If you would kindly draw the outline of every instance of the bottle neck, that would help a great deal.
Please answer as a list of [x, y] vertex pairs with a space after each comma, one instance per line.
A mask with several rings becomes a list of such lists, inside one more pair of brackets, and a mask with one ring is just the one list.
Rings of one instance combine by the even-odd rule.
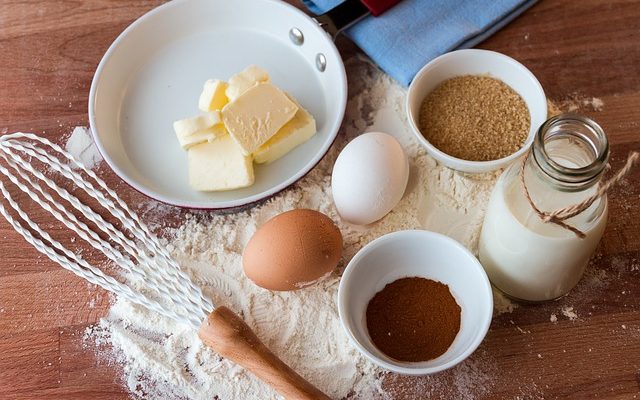
[[556, 189], [569, 192], [583, 191], [595, 185], [600, 179], [606, 167], [609, 156], [609, 145], [603, 130], [596, 122], [588, 118], [573, 114], [561, 114], [546, 121], [539, 129], [533, 143], [532, 152], [528, 161], [531, 167], [538, 172], [539, 177], [549, 183]]

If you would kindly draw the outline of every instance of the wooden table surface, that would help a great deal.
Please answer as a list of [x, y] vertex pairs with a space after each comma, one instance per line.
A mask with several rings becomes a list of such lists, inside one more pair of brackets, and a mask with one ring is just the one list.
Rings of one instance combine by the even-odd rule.
[[[486, 339], [474, 357], [493, 368], [479, 376], [473, 364], [467, 365], [469, 382], [461, 389], [478, 398], [519, 398], [628, 399], [640, 397], [640, 171], [636, 171], [610, 194], [610, 217], [606, 233], [585, 278], [573, 292], [559, 301], [536, 305], [521, 305], [512, 312], [496, 316]], [[110, 297], [50, 262], [29, 246], [2, 220], [0, 224], [0, 399], [123, 399], [129, 397], [121, 381], [121, 368], [95, 356], [95, 349], [82, 343], [83, 331], [107, 312]], [[542, 1], [479, 47], [504, 52], [522, 62], [536, 74], [551, 99], [567, 108], [575, 107], [599, 121], [610, 138], [613, 168], [619, 167], [630, 150], [640, 150], [640, 1], [575, 0], [571, 1]], [[0, 16], [0, 132], [32, 131], [59, 141], [76, 125], [87, 125], [87, 100], [91, 79], [98, 62], [110, 43], [129, 23], [163, 1], [155, 0], [104, 0], [84, 1], [2, 0]], [[132, 205], [143, 198], [126, 187], [103, 165], [98, 171]], [[429, 378], [397, 379], [397, 398], [415, 398], [410, 389], [413, 384], [431, 385]], [[357, 51], [348, 41], [338, 42], [345, 57]], [[434, 398], [446, 391], [432, 388]], [[568, 318], [570, 306], [578, 318]], [[549, 321], [556, 314], [557, 322]]]

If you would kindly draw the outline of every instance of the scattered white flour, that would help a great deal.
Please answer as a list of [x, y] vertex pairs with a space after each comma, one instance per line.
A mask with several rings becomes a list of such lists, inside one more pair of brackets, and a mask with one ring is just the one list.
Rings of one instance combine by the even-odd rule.
[[493, 377], [500, 374], [496, 364], [496, 360], [492, 358], [482, 349], [478, 349], [471, 357], [452, 369], [434, 375], [418, 377], [411, 377], [394, 374], [388, 375], [385, 380], [387, 391], [386, 395], [392, 399], [441, 399], [472, 400], [489, 395], [494, 386]]
[[513, 302], [500, 291], [492, 287], [493, 291], [494, 305], [494, 316], [498, 316], [507, 313], [513, 313], [514, 309], [518, 308], [518, 304]]
[[551, 314], [550, 317], [550, 322], [555, 323], [557, 323], [557, 315], [555, 314]]
[[589, 99], [585, 99], [583, 102], [583, 105], [588, 105], [592, 107], [594, 111], [602, 111], [602, 110], [604, 106], [604, 102], [599, 98], [593, 97]]
[[604, 106], [604, 102], [602, 99], [595, 97], [584, 97], [577, 93], [575, 93], [564, 100], [560, 102], [561, 108], [567, 112], [592, 111], [599, 112], [603, 110]]
[[561, 312], [564, 316], [568, 318], [572, 321], [576, 320], [578, 318], [578, 314], [574, 311], [574, 307], [568, 306], [563, 306], [561, 310]]
[[[384, 234], [403, 229], [423, 228], [444, 233], [456, 239], [475, 252], [486, 202], [498, 174], [464, 175], [440, 166], [421, 149], [410, 131], [403, 110], [405, 90], [368, 63], [358, 58], [346, 63], [351, 80], [346, 116], [335, 144], [319, 165], [294, 187], [251, 209], [231, 214], [194, 212], [176, 229], [163, 229], [168, 248], [192, 278], [215, 303], [228, 306], [240, 314], [270, 348], [297, 371], [334, 399], [385, 399], [393, 397], [387, 390], [406, 393], [409, 398], [433, 396], [463, 399], [472, 399], [489, 391], [493, 384], [491, 377], [495, 362], [484, 362], [488, 356], [481, 350], [460, 365], [435, 377], [414, 378], [419, 384], [410, 384], [412, 378], [387, 375], [367, 361], [350, 343], [340, 324], [336, 307], [336, 297], [340, 275], [344, 266], [363, 245]], [[112, 345], [117, 360], [124, 364], [125, 381], [134, 396], [155, 399], [236, 399], [251, 400], [278, 398], [272, 390], [238, 367], [205, 348], [192, 330], [118, 298], [105, 319], [86, 333], [100, 345]], [[241, 251], [257, 228], [279, 213], [296, 208], [309, 208], [321, 211], [338, 223], [344, 238], [344, 258], [337, 272], [315, 286], [294, 292], [273, 292], [257, 287], [242, 274]], [[393, 211], [380, 221], [366, 227], [356, 227], [341, 222], [331, 200], [330, 174], [337, 155], [347, 142], [364, 131], [382, 130], [394, 135], [403, 145], [411, 161], [411, 177], [405, 196]], [[499, 300], [497, 313], [511, 312], [516, 305]], [[153, 216], [155, 206], [139, 205], [142, 215]]]
[[97, 147], [93, 141], [89, 129], [85, 127], [77, 126], [73, 130], [66, 143], [65, 149], [78, 160], [84, 164], [88, 168], [93, 168], [102, 161], [102, 157]]

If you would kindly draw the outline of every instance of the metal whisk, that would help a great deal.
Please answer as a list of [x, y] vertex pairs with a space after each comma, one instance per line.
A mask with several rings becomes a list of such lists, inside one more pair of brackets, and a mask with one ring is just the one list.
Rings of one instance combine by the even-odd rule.
[[[38, 250], [63, 267], [88, 281], [127, 299], [196, 329], [203, 342], [223, 356], [245, 367], [288, 399], [327, 399], [329, 398], [298, 375], [267, 349], [240, 317], [224, 306], [216, 307], [189, 278], [141, 220], [102, 179], [59, 146], [46, 139], [33, 134], [17, 133], [0, 136], [0, 190], [4, 198], [0, 205], [0, 212], [16, 231]], [[93, 265], [55, 239], [26, 213], [12, 195], [12, 189], [25, 193], [30, 199], [112, 262], [111, 269]], [[125, 280], [114, 278], [113, 265], [144, 283], [144, 290], [138, 291]], [[100, 206], [91, 207], [72, 194], [79, 189], [83, 197], [87, 196]], [[105, 219], [97, 210], [108, 213], [112, 218]]]

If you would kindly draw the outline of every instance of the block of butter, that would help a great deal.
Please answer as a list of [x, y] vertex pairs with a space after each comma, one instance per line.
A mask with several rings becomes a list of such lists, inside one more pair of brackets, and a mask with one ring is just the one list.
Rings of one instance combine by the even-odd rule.
[[274, 135], [284, 125], [291, 120], [298, 110], [298, 106], [285, 95], [283, 91], [269, 83], [261, 83], [252, 87], [224, 107], [222, 111], [222, 118], [225, 126], [229, 133], [238, 143], [242, 149], [244, 154], [248, 155], [254, 152]]
[[228, 86], [227, 83], [217, 79], [210, 79], [205, 82], [199, 100], [198, 106], [200, 110], [206, 112], [222, 109], [228, 102], [228, 99], [225, 93]]
[[242, 71], [234, 75], [229, 79], [227, 88], [226, 89], [226, 95], [230, 102], [234, 100], [247, 90], [259, 83], [264, 83], [269, 82], [270, 78], [266, 70], [254, 65], [251, 65]]
[[211, 142], [202, 143], [191, 147], [188, 151], [189, 182], [194, 189], [200, 191], [220, 191], [236, 189], [251, 186], [254, 182], [254, 175], [252, 157], [244, 155], [238, 145], [228, 134]]
[[[298, 110], [292, 119], [283, 126], [275, 135], [259, 148], [254, 154], [254, 161], [257, 163], [270, 163], [282, 157], [299, 145], [310, 139], [316, 132], [316, 124], [315, 120], [311, 114], [297, 103]], [[294, 98], [288, 97], [293, 101], [295, 102]]]
[[181, 146], [186, 149], [196, 144], [211, 141], [222, 135], [226, 134], [220, 111], [214, 111], [193, 117], [175, 121], [173, 125], [176, 135]]
[[207, 142], [211, 142], [216, 139], [227, 134], [225, 129], [223, 125], [219, 125], [199, 131], [198, 131], [190, 135], [182, 137], [178, 136], [179, 143], [184, 150], [187, 150], [191, 147], [198, 144]]

